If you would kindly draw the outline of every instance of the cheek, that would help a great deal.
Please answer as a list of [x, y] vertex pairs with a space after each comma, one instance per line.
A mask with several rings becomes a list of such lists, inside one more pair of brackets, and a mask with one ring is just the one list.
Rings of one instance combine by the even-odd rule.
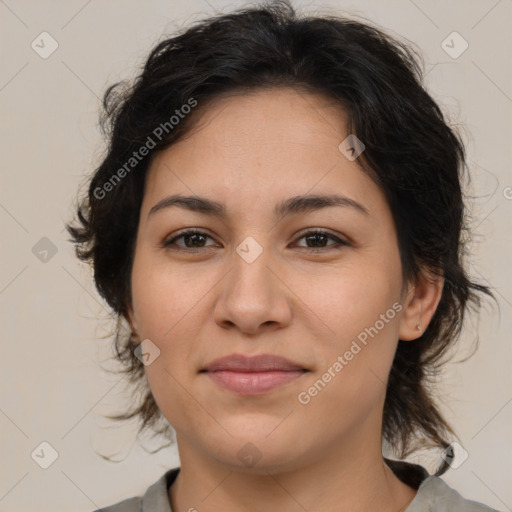
[[[296, 399], [303, 406], [308, 418], [331, 417], [331, 422], [327, 428], [334, 436], [341, 428], [358, 428], [373, 411], [379, 410], [385, 398], [388, 376], [396, 349], [398, 328], [396, 309], [390, 304], [388, 308], [375, 308], [373, 314], [367, 310], [363, 314], [359, 310], [358, 319], [342, 312], [338, 317], [338, 323], [334, 326], [338, 335], [335, 343], [323, 342], [321, 348], [321, 358], [323, 363], [302, 388], [302, 395]], [[395, 302], [395, 308], [401, 306]], [[333, 410], [337, 413], [334, 417]], [[381, 311], [384, 316], [380, 317]]]
[[201, 337], [199, 332], [204, 324], [204, 313], [201, 309], [200, 299], [205, 296], [214, 283], [213, 278], [197, 279], [197, 271], [194, 276], [179, 270], [170, 270], [168, 261], [161, 261], [142, 250], [135, 257], [132, 273], [132, 301], [136, 326], [141, 339], [150, 339], [158, 348], [160, 356], [150, 365], [144, 367], [151, 390], [161, 410], [176, 409], [187, 406], [187, 397], [178, 383], [187, 383], [192, 379], [196, 370], [198, 349], [197, 342]]
[[163, 258], [150, 257], [141, 251], [140, 255], [136, 255], [132, 273], [132, 300], [135, 320], [137, 324], [140, 335], [162, 341], [173, 338], [175, 331], [179, 330], [181, 322], [197, 326], [198, 322], [192, 322], [198, 300], [206, 294], [215, 281], [209, 276], [197, 277], [197, 272], [192, 273], [182, 269], [171, 269], [168, 261]]
[[334, 273], [314, 280], [314, 286], [309, 278], [305, 279], [301, 286], [302, 290], [298, 295], [305, 297], [307, 304], [319, 324], [325, 324], [327, 337], [333, 340], [342, 340], [346, 341], [355, 337], [378, 322], [378, 329], [383, 329], [381, 317], [383, 314], [387, 333], [390, 323], [396, 328], [397, 308], [391, 307], [400, 300], [401, 279], [394, 269], [375, 264], [354, 266], [344, 269], [339, 274]]
[[[163, 355], [154, 361], [150, 366], [144, 367], [149, 386], [154, 399], [159, 409], [170, 424], [177, 430], [181, 432], [186, 432], [193, 424], [195, 429], [206, 430], [212, 426], [205, 412], [201, 407], [199, 402], [195, 399], [188, 389], [189, 383], [186, 376], [180, 374], [179, 368], [184, 366], [183, 360], [176, 368], [171, 367], [168, 357]], [[173, 356], [180, 357], [173, 353]]]
[[[399, 323], [402, 307], [400, 300], [401, 281], [399, 259], [392, 265], [374, 261], [358, 268], [354, 267], [329, 280], [329, 287], [311, 287], [308, 295], [308, 306], [322, 322], [317, 322], [326, 326], [324, 337], [317, 338], [316, 350], [322, 361], [322, 366], [317, 371], [329, 381], [328, 387], [341, 399], [353, 404], [359, 399], [373, 400], [384, 390], [398, 341]], [[331, 374], [325, 374], [330, 368]]]

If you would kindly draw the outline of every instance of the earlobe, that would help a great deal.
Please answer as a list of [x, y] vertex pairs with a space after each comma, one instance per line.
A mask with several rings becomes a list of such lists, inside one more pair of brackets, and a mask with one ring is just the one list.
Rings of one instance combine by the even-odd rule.
[[403, 313], [400, 321], [399, 340], [409, 341], [420, 337], [426, 329], [431, 319], [434, 314], [441, 299], [444, 282], [443, 276], [435, 273], [422, 270], [419, 275], [415, 284], [411, 283], [407, 291], [403, 304]]

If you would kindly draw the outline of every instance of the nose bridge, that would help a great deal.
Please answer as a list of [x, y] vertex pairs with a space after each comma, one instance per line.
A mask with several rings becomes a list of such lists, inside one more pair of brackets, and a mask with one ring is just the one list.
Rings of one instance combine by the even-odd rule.
[[270, 249], [257, 242], [255, 238], [248, 236], [236, 247], [232, 257], [232, 268], [226, 277], [226, 281], [216, 307], [216, 322], [224, 324], [237, 325], [241, 330], [255, 332], [262, 324], [275, 323], [282, 324], [289, 321], [290, 315], [288, 298], [284, 289], [274, 274], [276, 265]]
[[273, 285], [269, 281], [270, 274], [269, 267], [272, 263], [271, 251], [268, 247], [264, 249], [253, 237], [248, 237], [237, 246], [233, 258], [233, 272], [236, 284], [240, 284], [243, 286], [255, 287], [255, 291], [267, 291]]
[[272, 265], [272, 259], [271, 250], [261, 244], [252, 236], [248, 236], [237, 246], [233, 255], [233, 271], [231, 271], [233, 284], [232, 293], [239, 295], [238, 299], [246, 303], [246, 307], [252, 306], [261, 308], [271, 301], [276, 292], [271, 273], [268, 267]]

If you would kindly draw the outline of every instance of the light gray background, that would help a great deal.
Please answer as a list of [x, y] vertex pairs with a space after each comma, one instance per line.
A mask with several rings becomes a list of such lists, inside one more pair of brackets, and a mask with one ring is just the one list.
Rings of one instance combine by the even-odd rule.
[[[103, 148], [97, 125], [98, 102], [108, 83], [131, 77], [157, 39], [217, 10], [227, 11], [244, 3], [219, 0], [153, 1], [88, 0], [58, 1], [0, 0], [0, 49], [2, 60], [0, 80], [2, 185], [0, 193], [0, 221], [2, 228], [0, 279], [0, 304], [2, 315], [0, 426], [1, 432], [0, 511], [87, 511], [142, 492], [168, 468], [179, 464], [173, 447], [151, 455], [135, 442], [135, 424], [121, 426], [102, 420], [102, 415], [122, 410], [129, 397], [119, 376], [104, 373], [99, 366], [111, 355], [109, 339], [103, 339], [111, 326], [107, 312], [93, 287], [90, 271], [76, 261], [62, 225], [70, 218], [77, 189], [97, 162]], [[462, 124], [473, 178], [473, 226], [477, 229], [471, 275], [494, 286], [502, 313], [489, 306], [467, 326], [457, 358], [467, 355], [476, 336], [480, 338], [479, 351], [466, 363], [448, 365], [440, 391], [444, 412], [453, 425], [470, 457], [459, 467], [448, 472], [444, 479], [467, 497], [484, 502], [500, 510], [512, 510], [512, 444], [511, 433], [512, 403], [510, 334], [512, 327], [512, 240], [510, 232], [512, 212], [511, 137], [512, 88], [512, 0], [431, 1], [423, 0], [363, 1], [327, 0], [316, 2], [294, 2], [311, 10], [361, 15], [416, 43], [424, 51], [428, 88], [454, 124]], [[470, 46], [457, 60], [450, 57], [440, 45], [453, 30], [459, 32]], [[48, 469], [42, 469], [30, 456], [43, 440], [51, 444], [60, 455]], [[60, 46], [48, 59], [42, 59], [30, 46], [44, 30], [50, 33]], [[31, 250], [42, 237], [50, 238], [58, 252], [46, 262], [40, 261]], [[103, 460], [96, 452], [116, 457], [118, 464]], [[146, 450], [159, 446], [146, 440]]]

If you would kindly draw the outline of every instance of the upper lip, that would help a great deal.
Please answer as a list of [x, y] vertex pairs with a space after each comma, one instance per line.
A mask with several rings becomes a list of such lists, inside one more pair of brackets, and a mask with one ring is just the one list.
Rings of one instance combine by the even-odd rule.
[[306, 370], [305, 368], [283, 357], [270, 354], [264, 354], [251, 356], [247, 356], [239, 354], [235, 354], [217, 359], [208, 364], [202, 371], [209, 371], [207, 372], [220, 371], [258, 372], [267, 371], [297, 371]]

